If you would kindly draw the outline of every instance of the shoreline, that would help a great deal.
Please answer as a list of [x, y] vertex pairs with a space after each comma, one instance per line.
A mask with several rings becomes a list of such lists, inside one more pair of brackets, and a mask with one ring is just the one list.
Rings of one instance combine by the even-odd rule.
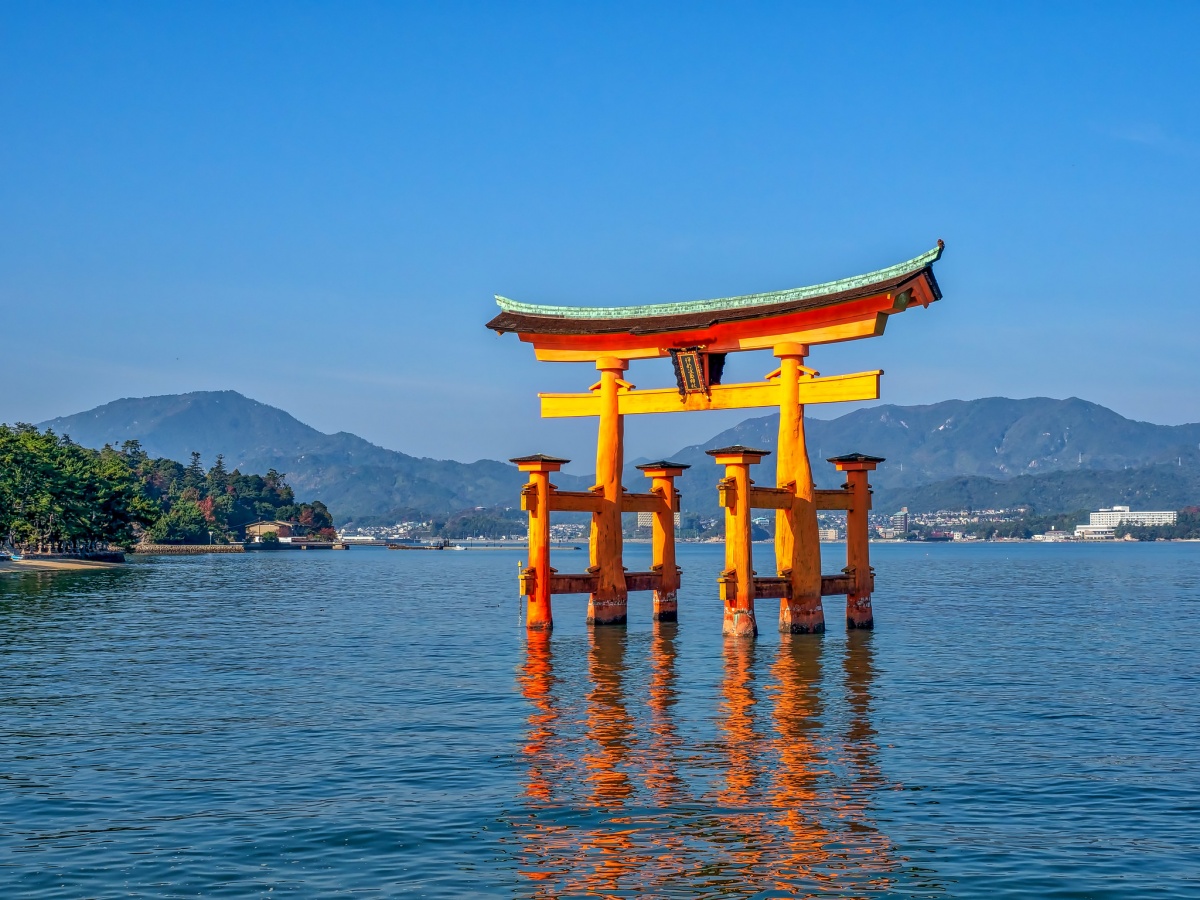
[[9, 560], [0, 560], [0, 574], [19, 574], [31, 572], [74, 571], [84, 571], [116, 569], [126, 567], [126, 563], [64, 558], [36, 558], [17, 561]]

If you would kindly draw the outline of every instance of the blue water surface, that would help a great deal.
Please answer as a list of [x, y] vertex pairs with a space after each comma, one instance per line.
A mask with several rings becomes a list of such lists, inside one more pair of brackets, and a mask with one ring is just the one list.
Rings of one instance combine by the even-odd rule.
[[[783, 638], [775, 631], [776, 601], [759, 601], [759, 639], [723, 640], [715, 584], [721, 547], [684, 545], [680, 624], [654, 625], [647, 595], [633, 595], [629, 627], [591, 630], [584, 625], [586, 597], [555, 598], [553, 636], [527, 639], [515, 594], [519, 551], [400, 553], [374, 549], [147, 559], [107, 572], [0, 575], [0, 897], [361, 896], [634, 897], [962, 897], [1135, 898], [1200, 896], [1200, 662], [1200, 544], [1098, 544], [874, 545], [876, 631], [845, 633], [841, 598], [826, 598], [827, 634]], [[553, 563], [564, 572], [586, 568], [585, 554], [565, 550]], [[841, 568], [842, 545], [826, 545], [826, 572]], [[634, 545], [627, 564], [641, 569], [647, 548]]]

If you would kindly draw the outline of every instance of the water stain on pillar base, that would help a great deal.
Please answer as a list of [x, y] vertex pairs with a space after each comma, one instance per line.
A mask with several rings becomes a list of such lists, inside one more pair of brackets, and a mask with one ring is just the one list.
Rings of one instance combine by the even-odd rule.
[[780, 633], [795, 634], [823, 634], [826, 630], [826, 625], [822, 623], [812, 626], [796, 623], [790, 623], [781, 626]]
[[604, 603], [593, 601], [585, 623], [592, 626], [627, 625], [627, 603]]

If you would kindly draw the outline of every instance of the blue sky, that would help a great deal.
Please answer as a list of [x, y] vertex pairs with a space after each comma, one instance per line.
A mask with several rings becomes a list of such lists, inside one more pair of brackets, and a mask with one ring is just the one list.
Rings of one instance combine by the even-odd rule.
[[[592, 422], [537, 419], [536, 391], [583, 389], [595, 379], [586, 366], [538, 364], [525, 344], [484, 331], [496, 293], [533, 302], [616, 304], [683, 300], [776, 289], [844, 277], [912, 257], [944, 238], [943, 302], [896, 318], [882, 339], [816, 348], [810, 363], [828, 373], [883, 367], [883, 401], [907, 404], [986, 396], [1080, 396], [1162, 424], [1200, 420], [1195, 278], [1200, 216], [1199, 6], [1188, 4], [397, 4], [5, 4], [0, 11], [0, 332], [7, 376], [0, 388], [0, 421], [38, 421], [127, 396], [234, 388], [326, 431], [346, 430], [416, 455], [473, 459], [544, 450], [591, 462]], [[632, 455], [658, 455], [707, 437], [743, 417], [738, 413], [644, 417], [627, 425]], [[668, 363], [636, 363], [629, 376], [637, 385], [670, 385]], [[775, 366], [768, 354], [743, 354], [732, 366], [735, 377], [757, 378]]]

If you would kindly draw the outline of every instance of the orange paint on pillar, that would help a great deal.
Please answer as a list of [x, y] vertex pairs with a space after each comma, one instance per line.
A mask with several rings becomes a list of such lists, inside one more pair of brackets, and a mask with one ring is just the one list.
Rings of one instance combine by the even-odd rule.
[[680, 586], [680, 571], [676, 561], [675, 532], [675, 515], [679, 508], [679, 496], [674, 487], [674, 479], [682, 474], [690, 466], [683, 464], [660, 461], [636, 466], [648, 477], [652, 479], [651, 493], [659, 496], [662, 500], [660, 507], [654, 511], [652, 523], [652, 570], [661, 573], [661, 581], [653, 596], [653, 620], [674, 622], [678, 619], [677, 593]]
[[528, 514], [529, 565], [521, 572], [522, 593], [527, 597], [526, 627], [533, 631], [549, 631], [553, 626], [551, 603], [550, 535], [550, 473], [558, 470], [569, 460], [537, 454], [510, 460], [522, 471], [529, 474], [530, 480], [522, 491], [522, 507]]
[[803, 407], [799, 402], [799, 382], [804, 358], [808, 355], [808, 346], [796, 343], [782, 343], [775, 346], [774, 355], [780, 359], [781, 398], [778, 443], [777, 484], [793, 492], [791, 509], [777, 511], [775, 544], [778, 575], [789, 578], [790, 595], [780, 600], [779, 631], [786, 633], [822, 633], [825, 629], [821, 592], [820, 548], [814, 485], [804, 432]]
[[847, 474], [847, 487], [851, 493], [851, 506], [847, 513], [847, 560], [846, 573], [852, 578], [852, 590], [847, 595], [846, 616], [848, 629], [872, 629], [874, 624], [871, 597], [873, 586], [873, 574], [869, 559], [869, 536], [868, 515], [871, 508], [871, 496], [867, 474], [885, 459], [858, 454], [830, 458], [837, 469]]
[[754, 571], [752, 565], [751, 518], [749, 466], [757, 463], [770, 452], [736, 445], [730, 447], [705, 451], [725, 468], [726, 475], [719, 484], [721, 504], [725, 509], [725, 568], [719, 580], [724, 608], [723, 635], [739, 637], [752, 637], [758, 634], [754, 604]]
[[587, 623], [595, 625], [622, 624], [627, 620], [627, 592], [622, 561], [623, 551], [622, 522], [623, 419], [618, 410], [618, 394], [621, 387], [621, 376], [628, 367], [627, 360], [603, 356], [595, 363], [601, 374], [599, 385], [600, 407], [597, 447], [596, 484], [593, 489], [602, 497], [601, 509], [593, 513], [590, 540], [590, 571], [597, 575], [596, 589], [589, 597]]

